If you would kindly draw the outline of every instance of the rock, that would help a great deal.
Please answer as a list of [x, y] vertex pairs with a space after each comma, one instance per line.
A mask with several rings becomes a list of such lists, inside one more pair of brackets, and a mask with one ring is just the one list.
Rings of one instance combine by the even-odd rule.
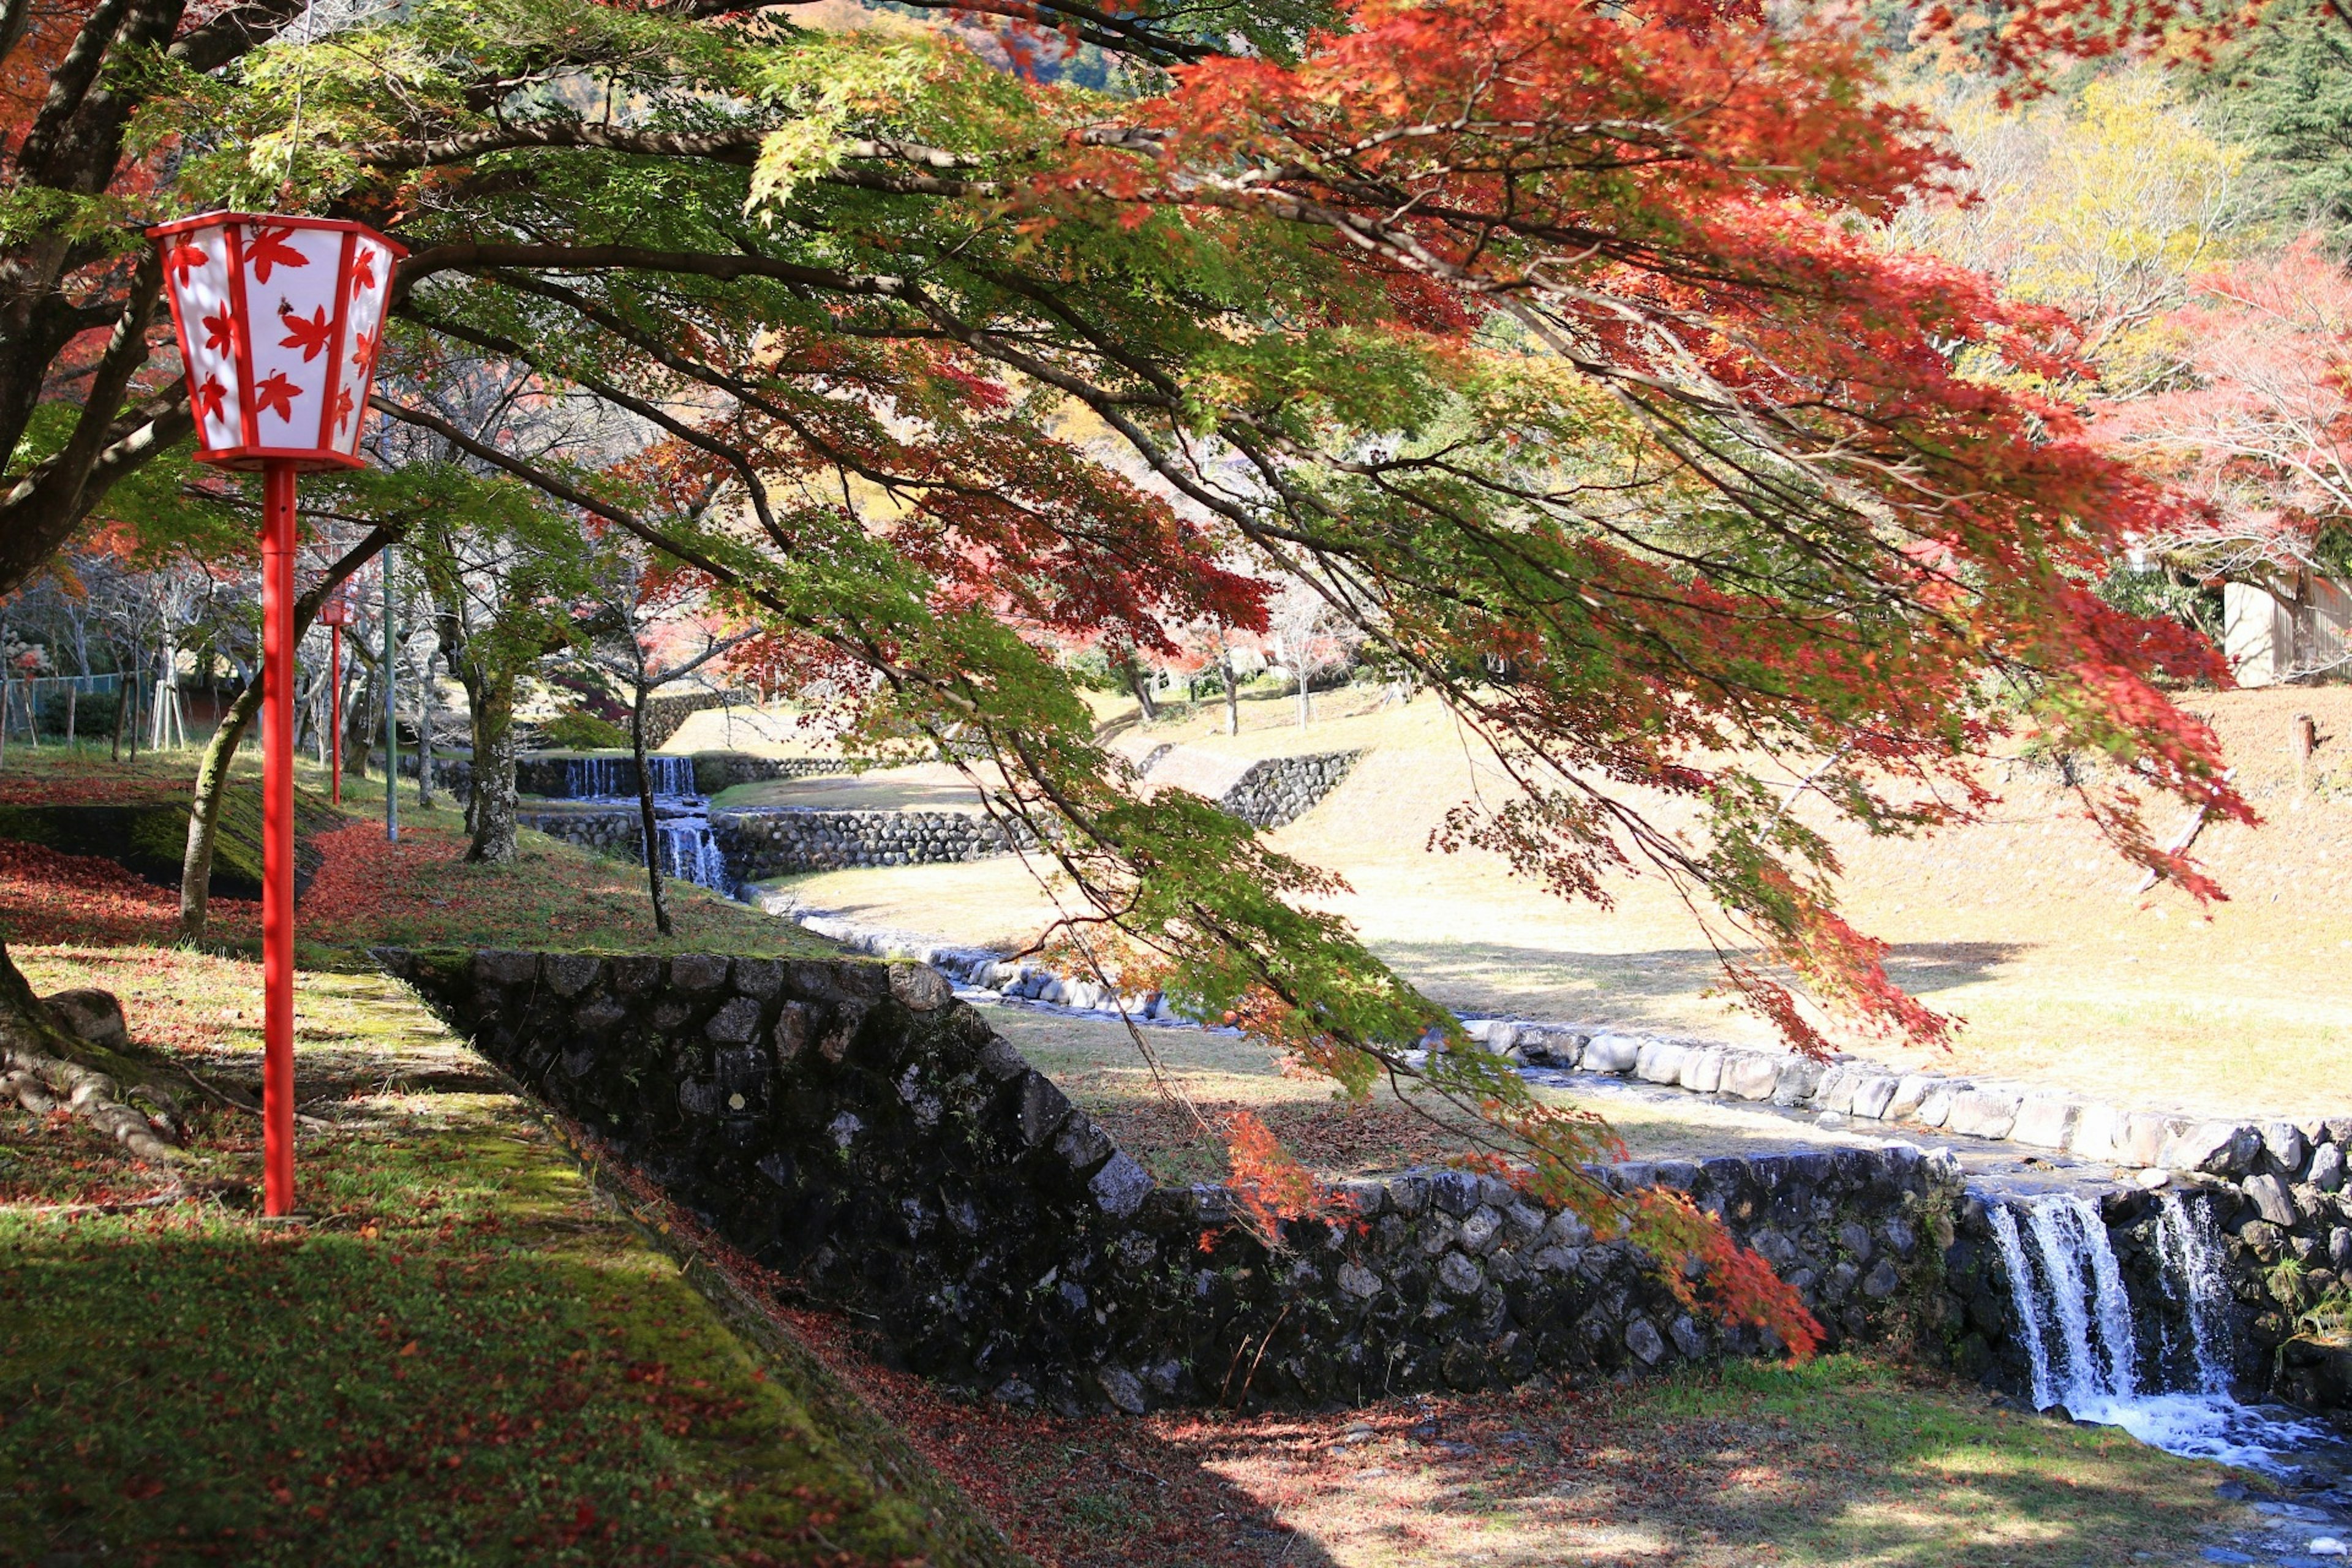
[[1665, 1343], [1656, 1328], [1646, 1318], [1636, 1317], [1628, 1323], [1622, 1336], [1627, 1349], [1645, 1365], [1655, 1365], [1665, 1352]]
[[1818, 1089], [1828, 1070], [1828, 1064], [1801, 1057], [1792, 1057], [1782, 1061], [1770, 1099], [1773, 1104], [1785, 1107], [1793, 1107], [1807, 1102]]
[[723, 956], [696, 953], [675, 955], [669, 962], [669, 979], [674, 989], [692, 993], [716, 991], [725, 985], [730, 961]]
[[2332, 1228], [2328, 1237], [2327, 1252], [2330, 1267], [2339, 1273], [2352, 1272], [2352, 1228], [2339, 1226]]
[[1337, 1275], [1337, 1284], [1343, 1293], [1360, 1300], [1368, 1300], [1379, 1294], [1383, 1287], [1379, 1277], [1350, 1259], [1341, 1264]]
[[2242, 1190], [2265, 1221], [2283, 1227], [2293, 1228], [2301, 1220], [2285, 1185], [2277, 1176], [2266, 1173], [2250, 1178], [2242, 1184]]
[[1859, 1118], [1880, 1120], [1885, 1117], [1902, 1081], [1893, 1074], [1882, 1072], [1867, 1072], [1855, 1084], [1852, 1100], [1852, 1113]]
[[1862, 1289], [1865, 1297], [1874, 1300], [1882, 1300], [1892, 1295], [1900, 1288], [1902, 1281], [1901, 1275], [1889, 1259], [1882, 1258], [1863, 1279]]
[[1683, 1064], [1689, 1054], [1689, 1047], [1676, 1042], [1654, 1040], [1643, 1047], [1637, 1056], [1634, 1076], [1646, 1082], [1665, 1085], [1678, 1083]]
[[900, 962], [888, 965], [889, 987], [892, 996], [902, 1005], [918, 1013], [927, 1013], [944, 1007], [953, 1001], [953, 988], [946, 978], [929, 963]]
[[2149, 1111], [2127, 1111], [2123, 1114], [2121, 1131], [2116, 1139], [2114, 1162], [2119, 1165], [2143, 1167], [2171, 1163], [2161, 1158], [2164, 1144], [2170, 1135], [2172, 1119]]
[[2237, 1177], [2248, 1172], [2263, 1147], [2261, 1133], [2252, 1126], [2217, 1121], [2175, 1123], [2159, 1157], [2142, 1163], [2200, 1173]]
[[527, 984], [538, 978], [539, 955], [535, 952], [509, 950], [487, 950], [475, 954], [472, 965], [476, 978], [487, 984], [504, 985]]
[[2090, 1101], [2082, 1105], [2064, 1146], [2067, 1151], [2084, 1160], [2112, 1163], [2121, 1163], [2120, 1149], [2125, 1125], [2125, 1113], [2105, 1101]]
[[579, 953], [548, 953], [544, 958], [541, 968], [543, 981], [555, 995], [567, 999], [575, 995], [595, 981], [601, 969], [601, 962], [593, 955]]
[[2300, 1176], [2311, 1150], [2301, 1130], [2291, 1122], [2276, 1121], [2262, 1124], [2259, 1130], [2264, 1153], [2278, 1166], [2279, 1172], [2291, 1181]]
[[1099, 1207], [1116, 1218], [1126, 1218], [1136, 1213], [1154, 1186], [1149, 1172], [1124, 1152], [1115, 1153], [1087, 1184]]
[[2147, 1167], [2137, 1172], [2134, 1179], [2137, 1186], [2147, 1191], [2160, 1190], [2169, 1185], [2173, 1179], [2172, 1173], [2160, 1167]]
[[732, 1043], [747, 1043], [757, 1037], [761, 1022], [761, 1005], [757, 1001], [746, 996], [733, 996], [720, 1007], [705, 1026], [705, 1036], [715, 1041]]
[[1436, 1271], [1439, 1281], [1446, 1290], [1457, 1296], [1467, 1297], [1475, 1295], [1485, 1285], [1484, 1273], [1470, 1258], [1461, 1252], [1449, 1250], [1441, 1258]]
[[1840, 1226], [1837, 1234], [1841, 1244], [1856, 1263], [1867, 1263], [1874, 1249], [1871, 1236], [1867, 1228], [1855, 1221], [1849, 1220]]
[[1139, 1415], [1147, 1413], [1148, 1405], [1141, 1384], [1132, 1373], [1115, 1365], [1106, 1365], [1098, 1371], [1097, 1380], [1106, 1396], [1116, 1408], [1129, 1415]]
[[1957, 1135], [1996, 1140], [2007, 1138], [2015, 1123], [2022, 1103], [2022, 1096], [2015, 1092], [1988, 1088], [1971, 1088], [1956, 1096], [1944, 1125], [1947, 1131]]
[[2307, 1179], [2314, 1186], [2326, 1193], [2335, 1193], [2344, 1186], [2346, 1179], [2346, 1167], [2344, 1152], [2341, 1146], [2332, 1142], [2321, 1145], [2313, 1152]]
[[1676, 1348], [1686, 1359], [1696, 1361], [1704, 1357], [1707, 1350], [1706, 1338], [1695, 1321], [1685, 1313], [1675, 1317], [1668, 1326], [1667, 1333]]
[[1620, 1074], [1634, 1068], [1640, 1057], [1643, 1042], [1637, 1038], [1615, 1034], [1604, 1034], [1591, 1038], [1583, 1051], [1580, 1066], [1587, 1072]]
[[1941, 1080], [1937, 1075], [1915, 1073], [1904, 1075], [1898, 1079], [1894, 1095], [1882, 1111], [1885, 1120], [1905, 1120], [1914, 1117], [1918, 1111], [1931, 1088]]
[[2081, 1102], [2058, 1094], [2039, 1094], [2027, 1097], [2019, 1108], [2008, 1135], [2012, 1141], [2054, 1150], [2064, 1149], [2082, 1108]]
[[1503, 1226], [1503, 1216], [1493, 1207], [1482, 1205], [1465, 1219], [1461, 1228], [1461, 1246], [1472, 1255], [1482, 1257], [1492, 1250], [1498, 1242]]
[[1929, 1128], [1941, 1128], [1946, 1125], [1952, 1105], [1958, 1095], [1970, 1086], [1960, 1080], [1942, 1079], [1930, 1085], [1913, 1119]]
[[106, 1049], [121, 1050], [128, 1047], [127, 1020], [119, 1000], [111, 993], [97, 988], [78, 988], [63, 991], [42, 999], [57, 1023], [66, 1031], [93, 1046]]
[[1696, 1093], [1709, 1094], [1717, 1092], [1720, 1085], [1725, 1058], [1724, 1049], [1714, 1047], [1702, 1047], [1691, 1050], [1685, 1056], [1678, 1079], [1682, 1087]]
[[1739, 1051], [1727, 1053], [1722, 1071], [1720, 1092], [1750, 1101], [1769, 1100], [1777, 1086], [1780, 1058], [1759, 1052]]

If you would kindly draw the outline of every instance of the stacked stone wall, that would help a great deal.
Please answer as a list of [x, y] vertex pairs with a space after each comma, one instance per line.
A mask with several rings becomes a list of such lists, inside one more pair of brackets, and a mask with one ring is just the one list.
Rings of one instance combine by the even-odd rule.
[[1266, 759], [1253, 764], [1238, 782], [1215, 802], [1219, 808], [1262, 829], [1281, 827], [1305, 815], [1339, 785], [1363, 754], [1361, 750]]
[[[1341, 1215], [1286, 1225], [1277, 1251], [1236, 1225], [1223, 1188], [1163, 1188], [923, 964], [492, 952], [381, 954], [486, 1054], [813, 1299], [856, 1311], [909, 1368], [983, 1394], [1066, 1410], [1208, 1402], [1363, 1401], [1390, 1393], [1506, 1384], [1540, 1370], [1571, 1375], [1636, 1372], [1769, 1347], [1685, 1312], [1642, 1257], [1491, 1177], [1433, 1170], [1344, 1184]], [[1951, 1163], [1902, 1146], [1614, 1166], [1606, 1181], [1683, 1190], [1801, 1287], [1837, 1343], [1876, 1339], [1946, 1311], [1942, 1264], [1960, 1184]]]
[[964, 862], [1006, 852], [1006, 836], [992, 820], [975, 814], [951, 811], [827, 810], [803, 808], [778, 808], [722, 813], [713, 816], [713, 835], [734, 878], [744, 882], [795, 873], [846, 868]]
[[639, 812], [633, 808], [604, 811], [580, 811], [518, 812], [517, 825], [592, 851], [642, 861], [642, 825]]

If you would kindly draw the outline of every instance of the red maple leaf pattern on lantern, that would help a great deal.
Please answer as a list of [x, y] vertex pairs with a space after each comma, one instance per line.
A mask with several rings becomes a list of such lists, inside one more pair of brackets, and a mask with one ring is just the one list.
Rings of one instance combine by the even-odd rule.
[[201, 247], [192, 242], [184, 241], [173, 247], [166, 257], [165, 267], [174, 273], [174, 287], [185, 289], [194, 271], [207, 266], [210, 257]]
[[203, 317], [201, 323], [205, 334], [206, 348], [214, 353], [224, 353], [230, 352], [233, 332], [225, 309], [219, 315]]
[[207, 375], [204, 382], [193, 394], [191, 399], [192, 406], [200, 422], [219, 420], [223, 415], [226, 399], [226, 390], [216, 376]]
[[352, 363], [353, 368], [364, 374], [372, 362], [380, 334], [362, 331], [354, 335]]
[[288, 242], [288, 237], [296, 231], [290, 226], [273, 228], [257, 226], [253, 230], [251, 241], [245, 256], [257, 282], [268, 283], [273, 266], [297, 268], [309, 265], [309, 258]]
[[355, 258], [351, 275], [351, 299], [357, 300], [362, 292], [375, 287], [375, 250], [363, 245], [356, 247]]
[[303, 361], [307, 363], [327, 349], [333, 330], [326, 308], [320, 306], [313, 318], [306, 320], [289, 311], [281, 314], [281, 322], [289, 333], [281, 342], [280, 347], [301, 349]]
[[354, 404], [352, 393], [348, 387], [339, 388], [336, 407], [336, 427], [339, 433], [349, 421], [354, 407]]
[[254, 400], [257, 410], [264, 412], [275, 411], [280, 418], [290, 421], [292, 417], [292, 403], [299, 390], [281, 370], [273, 373], [257, 385], [254, 391]]

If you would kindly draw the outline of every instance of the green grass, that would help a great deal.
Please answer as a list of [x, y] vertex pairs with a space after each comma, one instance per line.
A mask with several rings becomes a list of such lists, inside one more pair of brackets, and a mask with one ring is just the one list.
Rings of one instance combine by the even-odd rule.
[[[0, 1376], [0, 1561], [289, 1563], [554, 1563], [967, 1560], [989, 1533], [935, 1477], [879, 1484], [882, 1455], [798, 1362], [751, 1352], [664, 1256], [597, 1194], [538, 1120], [404, 992], [379, 976], [303, 976], [298, 1091], [324, 1126], [299, 1137], [299, 1226], [262, 1222], [247, 1205], [259, 1154], [251, 1118], [214, 1112], [200, 1124], [185, 1198], [125, 1213], [58, 1211], [59, 1203], [115, 1203], [169, 1191], [167, 1173], [132, 1167], [71, 1119], [0, 1114], [0, 1295], [10, 1328]], [[95, 982], [125, 990], [136, 1030], [222, 1079], [251, 1079], [251, 1037], [223, 1015], [257, 1016], [259, 975], [249, 963], [194, 953], [31, 952], [21, 955], [37, 987]]]

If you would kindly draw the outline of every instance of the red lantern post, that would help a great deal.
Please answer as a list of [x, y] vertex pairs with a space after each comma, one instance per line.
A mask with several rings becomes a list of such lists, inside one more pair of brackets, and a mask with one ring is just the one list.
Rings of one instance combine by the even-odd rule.
[[264, 475], [263, 586], [264, 857], [263, 877], [265, 1210], [273, 1216], [293, 1209], [293, 633], [296, 476], [300, 471], [360, 467], [357, 453], [394, 267], [404, 248], [358, 223], [218, 212], [154, 227], [148, 236], [159, 245], [202, 461]]
[[318, 619], [331, 628], [331, 800], [339, 805], [341, 798], [342, 730], [341, 716], [341, 669], [340, 650], [342, 627], [352, 622], [353, 611], [349, 599], [340, 594], [322, 604]]

